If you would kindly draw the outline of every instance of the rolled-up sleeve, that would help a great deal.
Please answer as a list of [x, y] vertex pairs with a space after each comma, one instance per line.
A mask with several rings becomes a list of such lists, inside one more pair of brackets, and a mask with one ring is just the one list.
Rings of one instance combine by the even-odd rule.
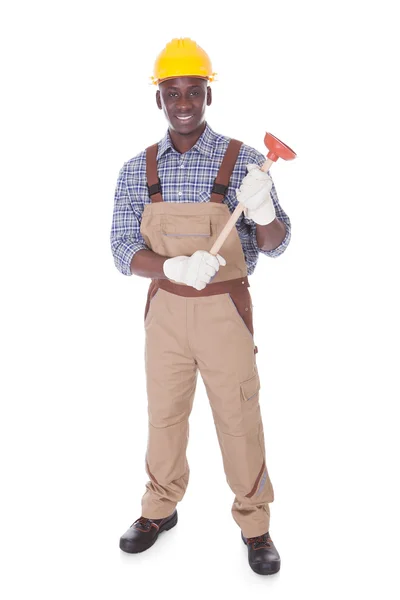
[[111, 233], [110, 239], [112, 252], [117, 269], [124, 275], [132, 275], [130, 265], [133, 257], [137, 251], [148, 248], [140, 232], [141, 219], [141, 215], [131, 200], [127, 184], [127, 170], [126, 162], [120, 171], [115, 191], [114, 204]]

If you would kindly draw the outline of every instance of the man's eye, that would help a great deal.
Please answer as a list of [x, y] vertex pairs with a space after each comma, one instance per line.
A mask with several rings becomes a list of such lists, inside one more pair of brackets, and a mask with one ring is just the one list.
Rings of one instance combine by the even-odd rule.
[[169, 94], [170, 97], [174, 97], [177, 96], [177, 93], [171, 92]]
[[198, 91], [194, 91], [190, 93], [193, 95], [197, 95], [200, 93]]

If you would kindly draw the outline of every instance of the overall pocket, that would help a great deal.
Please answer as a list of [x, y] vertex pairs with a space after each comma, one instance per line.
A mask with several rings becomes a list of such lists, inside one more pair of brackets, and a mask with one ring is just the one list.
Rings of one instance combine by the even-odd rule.
[[210, 215], [170, 215], [161, 217], [159, 240], [162, 250], [161, 254], [171, 257], [179, 255], [191, 256], [197, 250], [209, 250], [212, 236]]
[[152, 281], [149, 287], [145, 309], [144, 316], [144, 321], [145, 323], [153, 300], [160, 290], [161, 288], [158, 287], [157, 282], [153, 281]]
[[252, 303], [250, 294], [247, 288], [236, 290], [227, 293], [227, 297], [228, 301], [234, 313], [240, 321], [246, 328], [247, 332], [253, 337], [254, 333], [253, 322]]
[[169, 237], [185, 237], [189, 236], [202, 237], [211, 237], [211, 228], [210, 217], [207, 215], [196, 215], [192, 216], [180, 215], [175, 215], [173, 216], [165, 216], [161, 218], [161, 235]]

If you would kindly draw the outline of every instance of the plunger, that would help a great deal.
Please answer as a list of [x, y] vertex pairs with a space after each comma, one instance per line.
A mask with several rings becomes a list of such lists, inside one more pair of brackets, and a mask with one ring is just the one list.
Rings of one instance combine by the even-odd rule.
[[[295, 158], [296, 154], [292, 149], [270, 133], [266, 132], [264, 139], [264, 143], [268, 149], [267, 159], [261, 167], [262, 171], [267, 172], [273, 163], [277, 161], [279, 157], [285, 160], [291, 160]], [[215, 256], [219, 251], [245, 207], [239, 202], [217, 239], [211, 248], [210, 253]]]

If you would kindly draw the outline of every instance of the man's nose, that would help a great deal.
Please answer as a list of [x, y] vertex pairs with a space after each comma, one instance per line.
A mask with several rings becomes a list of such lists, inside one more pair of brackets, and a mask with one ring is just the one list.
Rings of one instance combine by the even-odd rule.
[[183, 112], [189, 108], [191, 107], [191, 99], [184, 97], [182, 97], [177, 100], [177, 104], [176, 105], [179, 110]]

